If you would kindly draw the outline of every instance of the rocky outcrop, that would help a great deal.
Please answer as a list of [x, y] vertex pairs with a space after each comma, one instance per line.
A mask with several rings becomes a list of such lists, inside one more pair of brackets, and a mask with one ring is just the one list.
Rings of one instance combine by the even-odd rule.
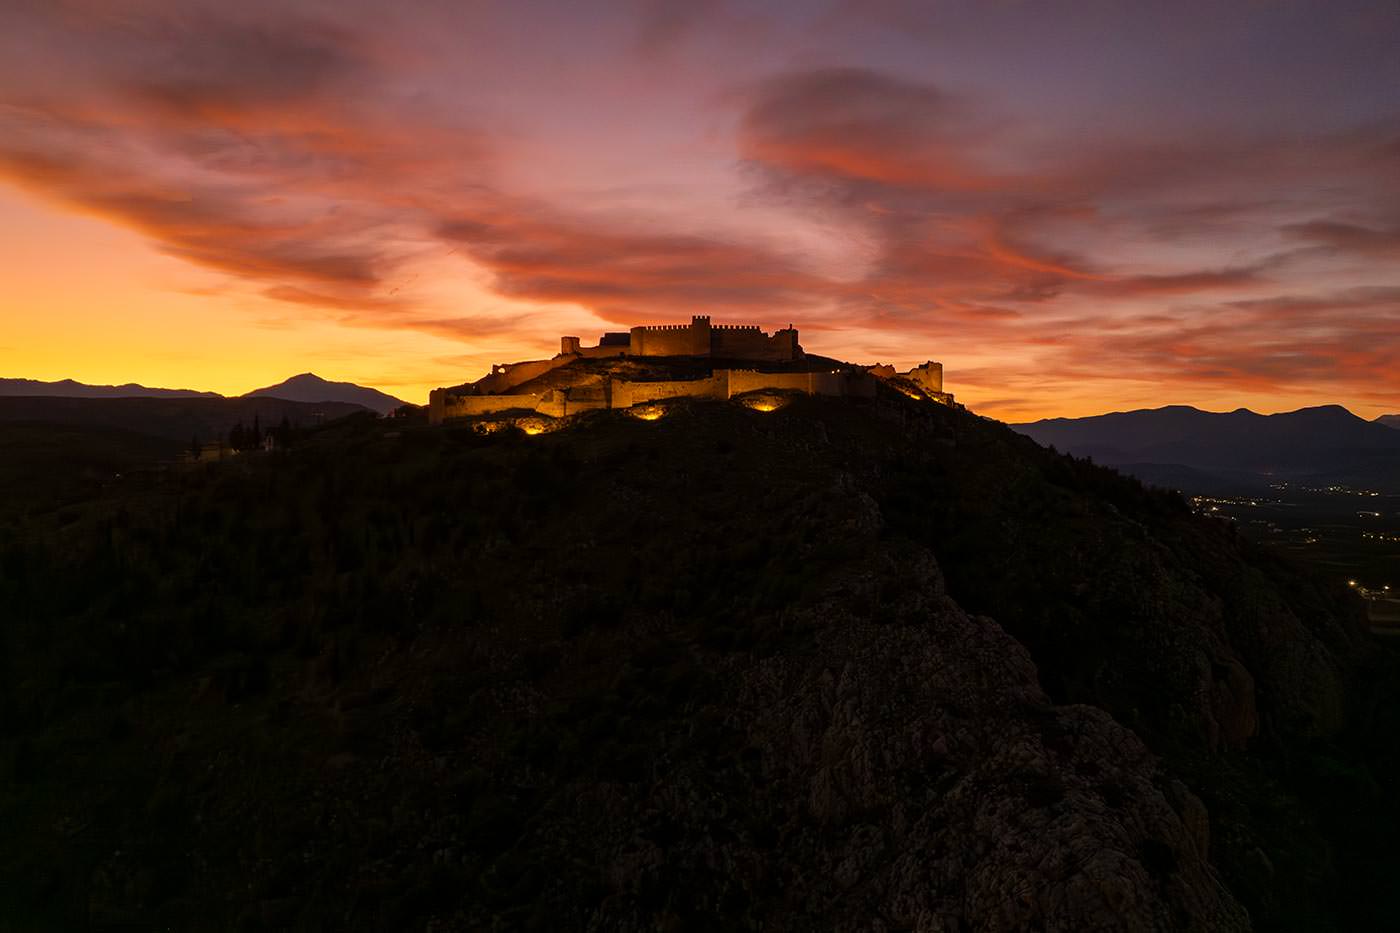
[[[971, 931], [982, 930], [1243, 930], [1248, 916], [1218, 882], [1208, 862], [1208, 818], [1199, 800], [1162, 772], [1141, 741], [1097, 708], [1050, 704], [1026, 652], [991, 619], [968, 616], [945, 595], [931, 557], [917, 553], [877, 559], [839, 582], [825, 600], [788, 621], [815, 636], [805, 652], [779, 654], [728, 672], [737, 689], [733, 708], [714, 712], [743, 734], [753, 774], [740, 803], [698, 762], [664, 775], [638, 799], [614, 798], [611, 810], [626, 833], [614, 831], [599, 853], [612, 889], [589, 925], [598, 930], [653, 930], [658, 918], [645, 893], [675, 885], [716, 906], [737, 901], [751, 906], [746, 919], [767, 929]], [[875, 621], [851, 609], [875, 604], [890, 587], [901, 591]], [[671, 827], [664, 843], [647, 836], [647, 824]], [[769, 826], [762, 839], [750, 827]]]

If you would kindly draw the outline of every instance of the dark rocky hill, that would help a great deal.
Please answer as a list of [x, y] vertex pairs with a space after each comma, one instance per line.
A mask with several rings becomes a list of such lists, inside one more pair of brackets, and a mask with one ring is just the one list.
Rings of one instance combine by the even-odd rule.
[[0, 525], [0, 603], [9, 611], [0, 676], [1, 911], [12, 929], [166, 926], [182, 929], [684, 929], [1393, 929], [1397, 774], [1394, 659], [1368, 635], [1359, 603], [1135, 480], [1046, 450], [992, 421], [891, 395], [872, 402], [802, 398], [767, 414], [728, 403], [677, 403], [657, 422], [601, 411], [552, 434], [417, 428], [359, 417], [323, 429], [290, 451], [155, 475], [53, 514]]
[[1400, 414], [1391, 414], [1389, 415], [1382, 415], [1375, 419], [1375, 422], [1391, 428], [1400, 428]]

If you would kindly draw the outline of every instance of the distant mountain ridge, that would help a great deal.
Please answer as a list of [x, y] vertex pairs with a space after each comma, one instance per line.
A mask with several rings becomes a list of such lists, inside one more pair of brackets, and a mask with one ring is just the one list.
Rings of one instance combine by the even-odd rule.
[[[384, 392], [352, 383], [326, 380], [311, 373], [302, 373], [277, 384], [253, 390], [235, 398], [269, 397], [308, 403], [332, 402], [353, 404], [385, 415], [407, 403]], [[154, 388], [134, 383], [119, 385], [92, 385], [66, 379], [51, 382], [22, 378], [0, 378], [0, 397], [73, 398], [105, 399], [126, 398], [230, 398], [214, 392], [185, 389]]]
[[1381, 415], [1375, 419], [1376, 423], [1384, 425], [1391, 428], [1400, 429], [1400, 414]]
[[294, 426], [310, 427], [349, 415], [366, 413], [364, 406], [343, 402], [308, 403], [267, 396], [235, 398], [217, 396], [176, 398], [146, 397], [100, 398], [64, 397], [0, 397], [0, 425], [22, 424], [123, 431], [184, 446], [194, 439], [213, 441], [225, 436], [236, 423], [251, 426], [257, 418], [263, 427], [271, 427], [285, 419]]
[[185, 389], [152, 388], [134, 383], [118, 385], [93, 385], [66, 379], [51, 382], [22, 378], [0, 378], [0, 396], [20, 396], [86, 398], [123, 398], [142, 397], [165, 398], [222, 398], [218, 393]]
[[324, 379], [308, 372], [294, 376], [278, 384], [250, 391], [241, 397], [272, 397], [307, 403], [340, 402], [360, 405], [381, 414], [387, 414], [408, 403], [378, 390], [347, 382], [335, 382]]
[[1366, 421], [1338, 405], [1312, 407], [1265, 416], [1243, 408], [1230, 412], [1209, 412], [1178, 405], [1073, 419], [1061, 418], [1011, 425], [1013, 429], [1048, 446], [1122, 468], [1151, 481], [1159, 480], [1165, 467], [1200, 472], [1235, 483], [1250, 480], [1260, 484], [1267, 478], [1326, 478], [1332, 481], [1400, 486], [1400, 433], [1382, 423]]

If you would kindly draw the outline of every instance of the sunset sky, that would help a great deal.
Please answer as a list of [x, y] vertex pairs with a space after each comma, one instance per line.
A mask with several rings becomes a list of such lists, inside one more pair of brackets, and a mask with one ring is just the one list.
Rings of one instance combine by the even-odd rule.
[[1400, 410], [1400, 3], [1274, 0], [875, 2], [428, 2], [245, 0], [0, 0], [0, 375], [244, 391], [308, 370], [423, 401], [429, 388], [479, 377], [495, 362], [552, 355], [565, 332], [593, 342], [602, 330], [709, 314], [717, 321], [799, 326], [805, 349], [862, 362], [944, 361], [949, 389], [978, 412], [1012, 420], [1178, 403], [1274, 411], [1335, 401], [1366, 417]]

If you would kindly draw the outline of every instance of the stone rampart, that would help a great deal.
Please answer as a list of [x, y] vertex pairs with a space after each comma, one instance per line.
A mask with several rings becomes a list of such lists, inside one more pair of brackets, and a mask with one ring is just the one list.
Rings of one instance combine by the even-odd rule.
[[577, 356], [588, 359], [610, 358], [624, 356], [629, 353], [629, 346], [625, 344], [615, 345], [602, 345], [594, 347], [581, 347], [577, 352]]
[[535, 408], [537, 412], [559, 418], [591, 410], [606, 409], [610, 407], [609, 393], [604, 386], [594, 387], [570, 387], [553, 389], [543, 394]]
[[689, 325], [662, 325], [633, 327], [630, 331], [629, 354], [637, 356], [683, 356], [706, 355], [710, 353], [710, 326], [708, 318], [695, 317]]
[[[722, 358], [773, 361], [789, 361], [802, 357], [797, 331], [791, 327], [768, 336], [758, 325], [712, 325], [708, 315], [694, 315], [689, 324], [644, 325], [634, 326], [627, 332], [607, 332], [597, 347], [583, 347], [576, 336], [561, 337], [560, 357], [571, 358], [578, 356], [589, 358], [622, 355], [649, 357], [682, 356], [713, 356]], [[493, 386], [494, 392], [503, 390]]]
[[875, 379], [866, 373], [850, 372], [763, 373], [749, 370], [733, 370], [728, 372], [728, 397], [763, 389], [793, 391], [815, 395], [873, 397], [875, 393]]
[[[532, 394], [524, 395], [481, 395], [451, 396], [446, 398], [442, 406], [442, 415], [438, 420], [449, 418], [488, 414], [517, 409], [535, 410], [540, 402], [540, 397]], [[430, 420], [433, 420], [431, 406], [430, 398]]]
[[685, 397], [714, 398], [722, 399], [728, 397], [727, 371], [718, 371], [710, 377], [696, 380], [631, 382], [619, 380], [613, 381], [612, 408], [623, 408], [642, 403]]
[[943, 368], [940, 362], [928, 361], [902, 375], [931, 394], [941, 394], [943, 390]]
[[491, 373], [473, 384], [477, 394], [502, 394], [517, 386], [566, 364], [573, 361], [574, 357], [561, 355], [548, 360], [528, 361], [510, 364], [497, 364]]
[[529, 409], [558, 419], [589, 410], [629, 408], [637, 405], [680, 398], [726, 399], [747, 393], [768, 390], [840, 397], [874, 397], [877, 379], [867, 371], [832, 371], [767, 373], [750, 370], [715, 370], [711, 376], [693, 380], [632, 381], [614, 378], [605, 386], [560, 387], [541, 394], [447, 395], [441, 388], [430, 393], [430, 422], [439, 423], [446, 418], [486, 414], [516, 409]]
[[749, 359], [773, 361], [790, 361], [798, 356], [796, 331], [791, 330], [779, 331], [770, 336], [755, 326], [716, 325], [711, 329], [709, 353], [714, 357], [734, 359]]

